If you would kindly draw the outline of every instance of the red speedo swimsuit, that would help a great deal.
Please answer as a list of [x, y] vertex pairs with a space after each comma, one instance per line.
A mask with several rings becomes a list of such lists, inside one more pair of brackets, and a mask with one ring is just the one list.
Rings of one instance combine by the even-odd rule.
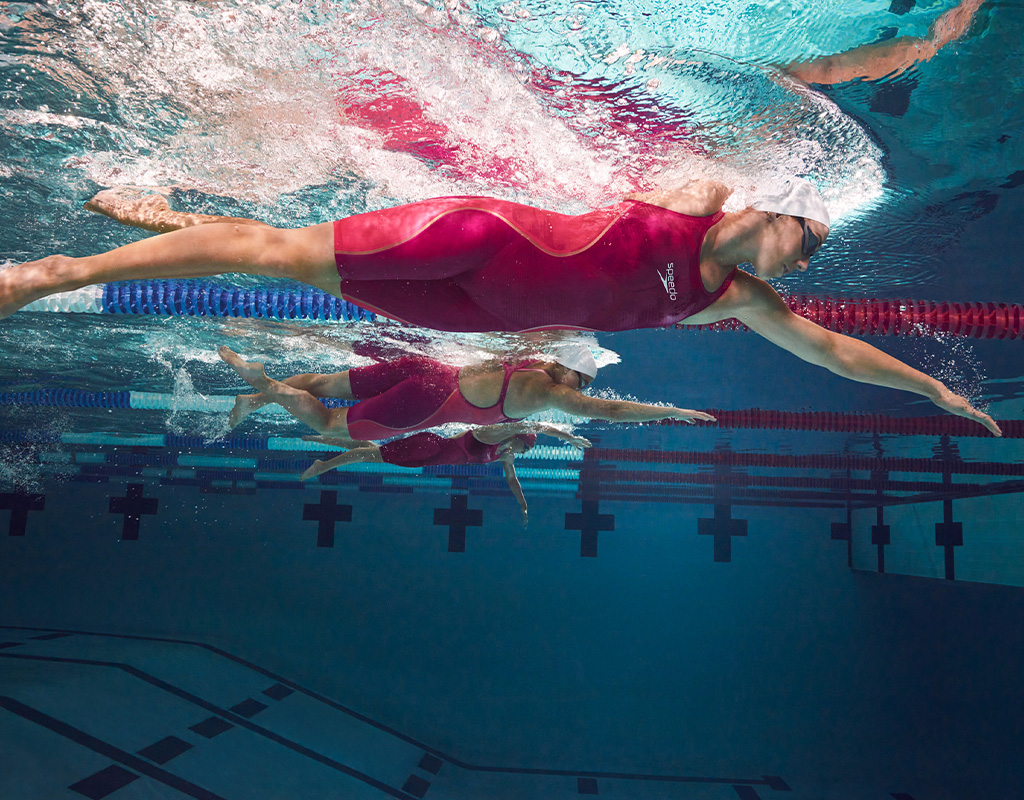
[[573, 217], [502, 200], [480, 197], [445, 197], [356, 215], [335, 222], [335, 247], [341, 294], [352, 302], [387, 316], [417, 325], [451, 331], [518, 331], [545, 328], [569, 328], [611, 331], [671, 325], [708, 307], [728, 289], [732, 275], [715, 292], [706, 291], [699, 272], [700, 250], [707, 230], [722, 218], [722, 212], [706, 217], [692, 217], [642, 202], [628, 201]]
[[479, 441], [470, 431], [457, 437], [447, 438], [428, 432], [421, 432], [411, 436], [386, 443], [380, 447], [380, 455], [385, 463], [406, 467], [418, 467], [442, 465], [475, 464], [485, 464], [495, 461], [498, 457], [498, 451], [503, 443], [490, 445]]
[[459, 368], [423, 357], [404, 357], [398, 360], [351, 369], [349, 373], [352, 395], [358, 402], [348, 410], [347, 419], [349, 435], [356, 440], [380, 440], [404, 433], [453, 422], [487, 425], [516, 420], [504, 414], [503, 406], [511, 377], [516, 371], [532, 371], [524, 364], [502, 364], [505, 374], [498, 400], [489, 407], [474, 406], [464, 398], [459, 388]]

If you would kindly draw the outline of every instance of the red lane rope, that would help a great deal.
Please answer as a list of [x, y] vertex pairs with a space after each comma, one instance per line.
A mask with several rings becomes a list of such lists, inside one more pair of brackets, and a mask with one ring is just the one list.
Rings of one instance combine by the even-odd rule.
[[[795, 412], [753, 408], [740, 410], [706, 409], [717, 418], [717, 423], [695, 423], [702, 426], [713, 425], [724, 428], [792, 430], [832, 432], [873, 433], [888, 435], [914, 435], [994, 438], [983, 426], [973, 420], [948, 414], [923, 417], [894, 417], [876, 414], [860, 414], [837, 412]], [[1024, 420], [997, 420], [1005, 439], [1024, 438]], [[668, 425], [687, 425], [683, 420], [664, 420], [655, 424]]]
[[[806, 295], [789, 295], [782, 298], [793, 312], [837, 333], [857, 335], [888, 335], [921, 336], [943, 333], [963, 337], [995, 339], [1018, 339], [1024, 337], [1024, 306], [1017, 304], [985, 302], [939, 302], [903, 299], [852, 298], [829, 298]], [[688, 325], [678, 322], [677, 327], [718, 330], [747, 330], [746, 326], [734, 319], [706, 325]]]
[[723, 466], [743, 468], [773, 468], [845, 471], [893, 472], [939, 474], [946, 472], [953, 474], [1024, 476], [1024, 463], [969, 462], [936, 458], [876, 457], [845, 454], [818, 454], [798, 455], [740, 452], [725, 450], [701, 451], [676, 451], [632, 449], [593, 448], [587, 451], [587, 457], [591, 460], [604, 463], [615, 462], [704, 466]]
[[766, 475], [752, 475], [745, 472], [735, 472], [724, 475], [717, 474], [707, 471], [681, 473], [662, 470], [634, 470], [616, 468], [613, 482], [620, 487], [626, 483], [647, 483], [680, 484], [696, 486], [725, 485], [740, 487], [758, 487], [796, 489], [821, 489], [831, 491], [853, 490], [867, 492], [882, 489], [890, 491], [915, 492], [937, 492], [948, 491], [950, 487], [963, 488], [963, 484], [949, 484], [938, 481], [901, 481], [879, 476], [870, 478], [819, 477]]

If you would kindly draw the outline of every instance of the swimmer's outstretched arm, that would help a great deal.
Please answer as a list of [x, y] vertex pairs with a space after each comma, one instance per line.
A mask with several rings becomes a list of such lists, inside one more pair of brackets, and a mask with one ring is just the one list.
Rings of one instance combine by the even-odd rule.
[[783, 67], [784, 71], [807, 83], [832, 84], [858, 79], [877, 80], [887, 76], [900, 74], [920, 62], [930, 60], [942, 47], [965, 34], [984, 0], [965, 0], [957, 6], [942, 14], [931, 26], [926, 37], [901, 37], [882, 42], [862, 46], [843, 53], [815, 58], [805, 62], [794, 62]]
[[486, 444], [498, 444], [518, 434], [544, 434], [564, 441], [580, 449], [590, 448], [591, 443], [588, 439], [568, 433], [556, 426], [544, 423], [528, 422], [517, 422], [477, 427], [471, 430], [475, 438]]
[[777, 293], [765, 281], [738, 270], [734, 281], [728, 292], [713, 307], [719, 320], [735, 318], [772, 342], [810, 363], [822, 366], [836, 374], [856, 381], [913, 392], [925, 396], [945, 411], [974, 420], [983, 425], [995, 436], [1002, 435], [997, 423], [987, 414], [972, 407], [966, 399], [952, 392], [942, 383], [858, 339], [832, 332], [792, 312]]
[[577, 416], [619, 422], [640, 422], [667, 419], [680, 419], [690, 423], [697, 419], [714, 422], [716, 417], [704, 412], [667, 406], [661, 406], [622, 400], [610, 400], [588, 396], [567, 386], [560, 384], [552, 387], [547, 395], [549, 407]]

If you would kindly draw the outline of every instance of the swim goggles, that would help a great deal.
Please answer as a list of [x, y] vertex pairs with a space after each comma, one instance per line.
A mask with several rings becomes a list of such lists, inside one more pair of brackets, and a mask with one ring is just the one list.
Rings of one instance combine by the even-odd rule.
[[823, 243], [823, 240], [818, 237], [814, 233], [809, 227], [805, 218], [801, 217], [796, 217], [800, 222], [802, 229], [802, 235], [801, 252], [803, 256], [808, 259], [814, 255]]

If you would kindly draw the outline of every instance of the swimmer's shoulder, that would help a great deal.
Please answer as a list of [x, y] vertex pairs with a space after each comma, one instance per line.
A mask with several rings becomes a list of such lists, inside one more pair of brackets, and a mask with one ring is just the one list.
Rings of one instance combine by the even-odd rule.
[[732, 193], [733, 189], [718, 181], [709, 179], [696, 179], [675, 188], [626, 195], [626, 199], [635, 200], [664, 208], [679, 213], [696, 217], [710, 216], [721, 210], [726, 200]]

